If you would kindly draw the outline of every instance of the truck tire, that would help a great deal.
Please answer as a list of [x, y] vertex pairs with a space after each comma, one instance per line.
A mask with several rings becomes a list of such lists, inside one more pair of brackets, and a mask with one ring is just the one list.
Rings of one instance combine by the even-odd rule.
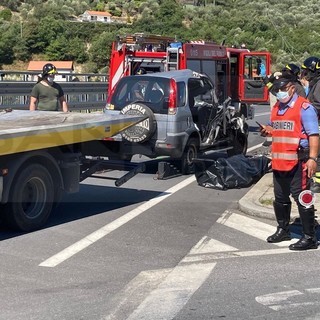
[[181, 173], [184, 174], [190, 174], [195, 172], [195, 165], [192, 158], [196, 158], [198, 154], [198, 146], [199, 144], [197, 139], [195, 138], [190, 138], [187, 143], [184, 150], [183, 154], [181, 158]]
[[11, 229], [29, 232], [38, 229], [45, 224], [49, 217], [53, 206], [54, 198], [54, 184], [51, 176], [48, 170], [43, 166], [39, 164], [30, 164], [19, 171], [18, 171], [10, 190], [8, 203], [5, 204], [4, 209], [4, 218], [8, 225]]
[[121, 114], [134, 115], [147, 116], [147, 118], [141, 122], [125, 130], [121, 133], [122, 137], [129, 142], [142, 143], [150, 139], [154, 134], [156, 130], [157, 126], [156, 120], [153, 111], [147, 106], [141, 103], [131, 103], [123, 108], [120, 112]]

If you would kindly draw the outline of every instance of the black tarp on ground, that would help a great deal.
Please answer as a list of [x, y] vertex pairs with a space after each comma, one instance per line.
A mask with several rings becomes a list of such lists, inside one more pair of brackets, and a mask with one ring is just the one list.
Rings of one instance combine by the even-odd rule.
[[198, 184], [203, 187], [223, 190], [237, 188], [247, 187], [259, 180], [264, 174], [270, 170], [270, 164], [271, 160], [265, 156], [245, 156], [241, 154], [226, 158], [220, 158], [216, 160], [208, 159], [195, 159], [196, 168], [195, 169], [195, 174]]

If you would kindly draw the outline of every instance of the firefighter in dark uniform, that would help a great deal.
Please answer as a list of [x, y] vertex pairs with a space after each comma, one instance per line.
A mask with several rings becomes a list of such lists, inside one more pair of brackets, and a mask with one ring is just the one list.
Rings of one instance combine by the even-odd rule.
[[298, 95], [303, 97], [306, 98], [306, 94], [303, 85], [301, 84], [299, 76], [300, 76], [300, 68], [296, 64], [290, 63], [289, 62], [282, 70], [282, 74], [286, 76], [288, 73], [289, 77], [291, 74], [294, 80], [295, 88], [295, 90]]
[[272, 89], [273, 82], [277, 76], [283, 75], [286, 77], [292, 77], [295, 87], [295, 91], [298, 95], [303, 97], [306, 98], [306, 94], [303, 86], [300, 81], [300, 67], [292, 63], [289, 63], [280, 71], [275, 72], [269, 76], [265, 77], [263, 80], [264, 83], [270, 92], [273, 94]]
[[297, 204], [302, 227], [303, 235], [299, 241], [289, 246], [289, 250], [301, 250], [316, 249], [318, 245], [315, 233], [315, 210], [313, 205], [308, 206], [299, 199], [300, 193], [310, 188], [312, 176], [316, 169], [319, 140], [319, 133], [317, 111], [305, 98], [298, 96], [295, 91], [294, 78], [282, 75], [274, 79], [272, 89], [277, 97], [277, 101], [271, 112], [271, 120], [269, 124], [260, 129], [263, 136], [272, 136], [272, 161], [274, 192], [275, 199], [273, 205], [276, 218], [278, 225], [276, 232], [267, 238], [267, 242], [274, 243], [291, 240], [289, 226], [291, 209], [290, 193]]
[[[316, 108], [318, 111], [319, 118], [320, 116], [320, 59], [316, 57], [308, 57], [304, 62], [301, 67], [303, 71], [304, 76], [307, 81], [309, 81], [309, 90], [307, 98]], [[311, 188], [312, 191], [316, 193], [320, 193], [320, 168], [319, 163], [314, 178], [314, 182]]]

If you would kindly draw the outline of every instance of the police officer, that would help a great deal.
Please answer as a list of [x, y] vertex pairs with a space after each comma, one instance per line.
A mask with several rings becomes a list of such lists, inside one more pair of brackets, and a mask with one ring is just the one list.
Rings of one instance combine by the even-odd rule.
[[315, 210], [313, 204], [309, 207], [304, 206], [303, 200], [300, 204], [299, 196], [303, 191], [310, 188], [311, 178], [316, 169], [319, 139], [319, 133], [317, 111], [305, 98], [298, 96], [295, 90], [294, 77], [286, 75], [282, 75], [274, 79], [272, 89], [277, 97], [277, 101], [271, 112], [271, 120], [269, 125], [264, 126], [260, 129], [263, 136], [272, 136], [272, 160], [274, 191], [275, 199], [273, 205], [276, 218], [278, 225], [276, 232], [267, 238], [267, 242], [274, 243], [291, 240], [289, 227], [291, 208], [290, 193], [297, 204], [302, 227], [303, 235], [299, 241], [289, 246], [289, 250], [301, 250], [316, 249], [318, 245], [315, 233]]
[[[318, 111], [318, 115], [320, 116], [320, 59], [316, 57], [308, 57], [304, 62], [301, 67], [305, 78], [309, 83], [309, 91], [307, 97], [308, 100], [316, 107]], [[320, 168], [318, 164], [317, 171], [315, 174], [314, 183], [311, 188], [312, 191], [316, 193], [320, 193]]]

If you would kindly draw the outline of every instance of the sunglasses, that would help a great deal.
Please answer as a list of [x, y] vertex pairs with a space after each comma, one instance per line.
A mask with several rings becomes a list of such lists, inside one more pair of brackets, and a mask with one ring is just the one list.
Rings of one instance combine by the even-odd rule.
[[290, 84], [283, 86], [277, 89], [273, 89], [274, 92], [277, 93], [280, 91], [283, 92], [287, 92], [290, 88], [292, 85], [293, 84]]

